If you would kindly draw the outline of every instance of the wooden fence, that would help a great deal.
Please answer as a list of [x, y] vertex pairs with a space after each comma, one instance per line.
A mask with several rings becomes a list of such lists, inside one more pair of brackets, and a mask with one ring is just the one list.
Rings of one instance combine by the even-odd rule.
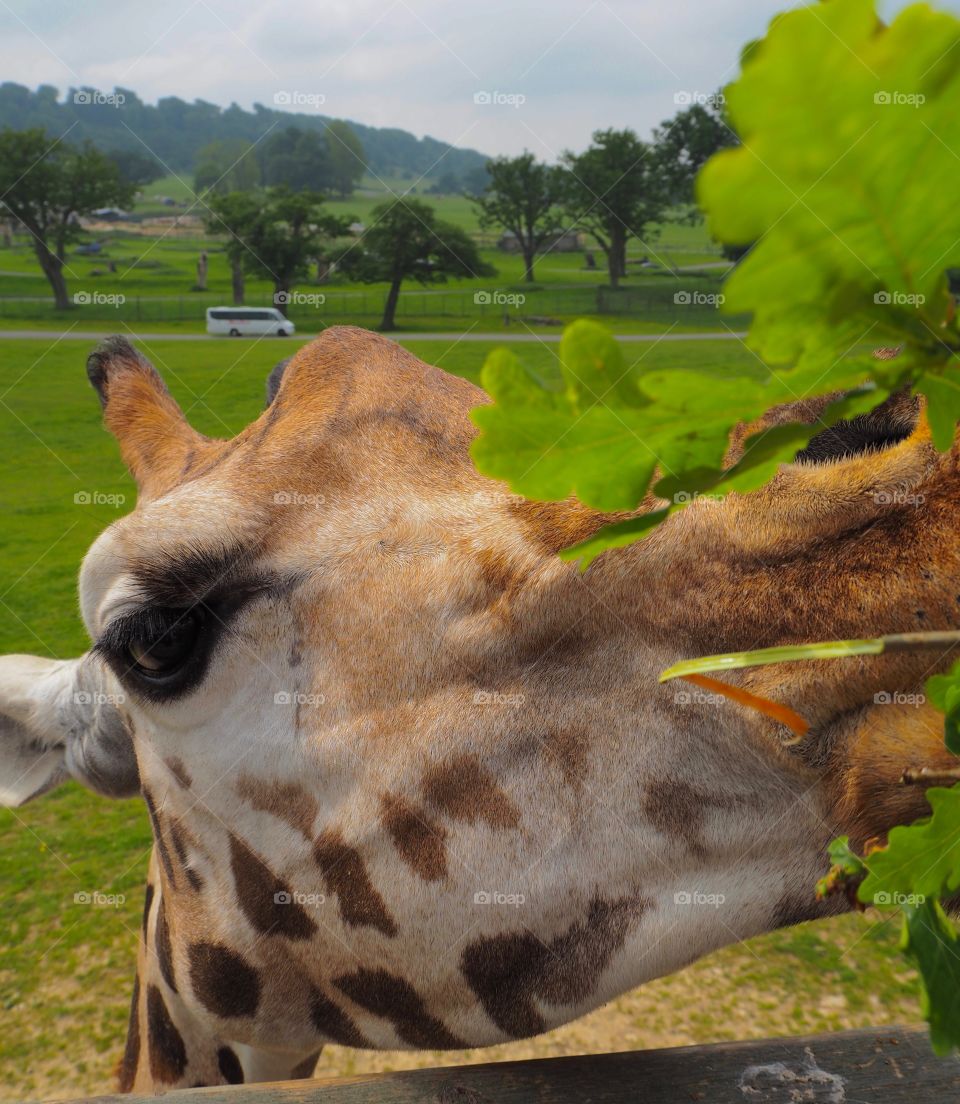
[[[913, 1028], [883, 1028], [814, 1036], [431, 1069], [363, 1076], [333, 1081], [304, 1081], [166, 1092], [163, 1104], [463, 1104], [760, 1104], [944, 1104], [960, 1100], [960, 1058], [936, 1059], [929, 1048], [926, 1031]], [[99, 1104], [121, 1104], [131, 1099], [125, 1095], [91, 1098]]]

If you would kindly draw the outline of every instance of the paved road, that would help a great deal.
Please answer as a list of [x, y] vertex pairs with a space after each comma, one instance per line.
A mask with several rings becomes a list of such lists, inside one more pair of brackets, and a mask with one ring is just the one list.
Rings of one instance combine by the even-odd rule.
[[[449, 332], [419, 333], [395, 332], [388, 335], [394, 340], [436, 342], [478, 341], [495, 343], [534, 342], [559, 343], [561, 331], [559, 326], [556, 332], [543, 333], [517, 332]], [[741, 340], [747, 336], [742, 332], [723, 331], [716, 332], [649, 334], [616, 334], [618, 340], [627, 343], [727, 340]], [[96, 341], [113, 335], [117, 330], [100, 332], [73, 330], [62, 332], [43, 330], [0, 330], [0, 340], [73, 340]], [[206, 334], [175, 332], [156, 332], [139, 334], [126, 332], [128, 338], [146, 343], [157, 340], [172, 341], [195, 341], [199, 340], [222, 341], [231, 339]], [[299, 335], [291, 338], [262, 338], [268, 344], [296, 342], [302, 344], [310, 340], [313, 335]]]

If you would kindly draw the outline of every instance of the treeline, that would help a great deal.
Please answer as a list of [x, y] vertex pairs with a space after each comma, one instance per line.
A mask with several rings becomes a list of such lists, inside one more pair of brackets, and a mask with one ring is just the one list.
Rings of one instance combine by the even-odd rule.
[[[533, 282], [536, 257], [569, 231], [580, 230], [592, 237], [605, 254], [611, 287], [616, 288], [627, 274], [627, 244], [632, 237], [647, 243], [664, 221], [694, 213], [694, 176], [708, 156], [736, 141], [717, 100], [686, 107], [654, 129], [651, 139], [643, 142], [631, 128], [598, 130], [582, 153], [565, 152], [556, 166], [538, 162], [531, 152], [487, 161], [481, 190], [471, 196], [483, 228], [496, 227], [511, 234], [525, 261], [525, 280]], [[438, 218], [432, 206], [406, 195], [377, 207], [357, 240], [342, 244], [351, 233], [352, 216], [333, 216], [323, 208], [324, 194], [309, 186], [309, 169], [302, 187], [291, 187], [287, 179], [255, 192], [252, 187], [228, 187], [206, 197], [208, 231], [227, 238], [226, 251], [231, 264], [234, 303], [243, 302], [245, 273], [273, 280], [277, 305], [285, 312], [292, 288], [316, 264], [316, 279], [323, 280], [334, 267], [350, 280], [389, 283], [381, 329], [392, 329], [402, 281], [410, 279], [426, 285], [454, 276], [482, 276], [496, 273], [480, 256], [474, 241], [461, 229]], [[294, 130], [276, 140], [294, 156], [299, 150], [304, 136]], [[254, 161], [254, 150], [244, 160]]]
[[274, 132], [257, 145], [240, 139], [224, 139], [209, 144], [199, 151], [194, 176], [194, 190], [201, 195], [252, 191], [260, 187], [284, 186], [294, 191], [312, 190], [345, 197], [350, 195], [367, 170], [366, 153], [356, 133], [348, 123], [333, 120], [323, 133], [291, 126]]
[[[27, 129], [42, 128], [54, 136], [70, 131], [70, 140], [76, 144], [88, 140], [104, 151], [149, 152], [165, 165], [178, 172], [192, 174], [198, 166], [199, 153], [216, 142], [258, 143], [274, 132], [293, 127], [322, 137], [336, 119], [318, 114], [289, 111], [257, 104], [248, 112], [234, 103], [226, 108], [198, 99], [191, 103], [176, 97], [164, 97], [154, 105], [144, 103], [133, 90], [118, 88], [107, 94], [89, 87], [69, 88], [61, 101], [59, 89], [43, 84], [34, 91], [18, 83], [0, 83], [0, 128]], [[395, 176], [412, 179], [425, 174], [442, 159], [443, 166], [459, 183], [485, 163], [487, 157], [474, 150], [456, 148], [430, 137], [419, 138], [402, 129], [369, 127], [352, 121], [348, 124], [362, 147], [367, 166], [379, 176]]]
[[[392, 328], [402, 280], [434, 283], [452, 276], [491, 276], [495, 272], [480, 256], [475, 241], [464, 231], [437, 218], [434, 208], [405, 194], [376, 208], [366, 229], [351, 215], [332, 215], [324, 204], [331, 190], [346, 194], [363, 168], [363, 148], [345, 123], [319, 135], [289, 127], [261, 143], [262, 149], [222, 141], [206, 147], [197, 172], [198, 198], [209, 232], [223, 238], [231, 267], [234, 303], [243, 303], [247, 273], [272, 280], [277, 304], [285, 312], [292, 288], [315, 268], [315, 279], [322, 282], [335, 267], [349, 279], [390, 284], [382, 327]], [[564, 152], [555, 166], [540, 162], [530, 153], [486, 161], [482, 188], [471, 195], [482, 228], [497, 227], [511, 235], [524, 258], [526, 279], [533, 282], [535, 258], [573, 230], [588, 234], [605, 253], [610, 283], [614, 289], [627, 274], [627, 244], [634, 237], [649, 250], [663, 221], [697, 217], [693, 193], [695, 175], [708, 156], [737, 140], [716, 103], [687, 106], [644, 141], [630, 128], [598, 130], [582, 153]], [[52, 142], [42, 127], [24, 131], [0, 130], [0, 211], [27, 231], [60, 310], [70, 307], [63, 273], [67, 248], [81, 233], [80, 218], [103, 206], [129, 204], [137, 188], [138, 155], [106, 154], [91, 143]]]

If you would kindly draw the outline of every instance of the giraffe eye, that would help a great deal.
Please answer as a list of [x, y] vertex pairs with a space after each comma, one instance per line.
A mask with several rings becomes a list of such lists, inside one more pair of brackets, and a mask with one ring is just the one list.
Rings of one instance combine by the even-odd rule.
[[140, 672], [154, 678], [167, 676], [179, 670], [194, 652], [202, 626], [203, 617], [199, 608], [188, 610], [152, 610], [141, 628], [133, 630], [126, 649], [129, 660]]
[[157, 702], [171, 701], [197, 688], [207, 673], [211, 660], [230, 634], [231, 623], [255, 597], [272, 593], [271, 586], [250, 584], [234, 586], [227, 595], [206, 594], [191, 605], [166, 604], [158, 600], [115, 618], [105, 625], [94, 649], [135, 696]]

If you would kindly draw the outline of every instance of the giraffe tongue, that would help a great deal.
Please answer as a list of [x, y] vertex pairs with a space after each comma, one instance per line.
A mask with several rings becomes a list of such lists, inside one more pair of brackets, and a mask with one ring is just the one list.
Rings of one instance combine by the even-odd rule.
[[700, 674], [691, 674], [683, 676], [686, 681], [710, 692], [719, 694], [748, 708], [753, 709], [773, 719], [789, 728], [794, 734], [794, 739], [788, 743], [798, 743], [809, 731], [809, 723], [798, 713], [786, 706], [708, 676]]

